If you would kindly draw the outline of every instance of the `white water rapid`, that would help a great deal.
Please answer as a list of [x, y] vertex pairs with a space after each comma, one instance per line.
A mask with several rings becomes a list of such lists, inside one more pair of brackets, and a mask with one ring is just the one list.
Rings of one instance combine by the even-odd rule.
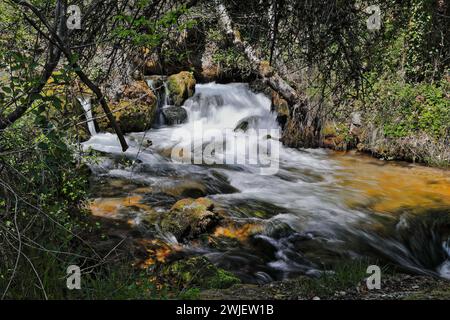
[[[222, 248], [213, 248], [205, 246], [186, 247], [186, 250], [207, 255], [213, 262], [238, 274], [242, 279], [252, 282], [265, 282], [299, 273], [316, 275], [333, 261], [342, 257], [350, 259], [367, 255], [379, 257], [414, 272], [433, 274], [437, 272], [448, 274], [447, 264], [439, 266], [424, 257], [429, 254], [412, 248], [420, 247], [421, 237], [416, 234], [406, 240], [395, 227], [399, 220], [398, 216], [381, 214], [371, 207], [375, 198], [370, 198], [351, 183], [362, 182], [357, 168], [346, 167], [329, 151], [321, 149], [298, 150], [284, 147], [279, 141], [278, 128], [275, 114], [271, 113], [271, 102], [265, 95], [252, 92], [246, 84], [220, 84], [211, 83], [197, 85], [195, 95], [184, 103], [188, 116], [188, 122], [174, 126], [162, 126], [145, 132], [128, 134], [126, 138], [130, 148], [123, 154], [117, 137], [110, 133], [92, 134], [92, 138], [84, 144], [85, 151], [90, 148], [110, 154], [101, 164], [92, 165], [93, 170], [100, 176], [132, 180], [149, 186], [154, 190], [175, 187], [183, 183], [195, 181], [204, 185], [207, 195], [230, 214], [238, 226], [260, 224], [265, 226], [264, 232], [254, 235], [250, 243]], [[215, 141], [220, 132], [224, 137], [224, 149], [210, 153], [210, 164], [200, 163], [182, 163], [173, 159], [171, 151], [175, 146], [202, 150], [209, 142]], [[276, 169], [269, 174], [261, 174], [261, 167], [248, 151], [256, 147], [276, 154], [269, 165]], [[133, 161], [133, 165], [127, 167], [113, 161], [114, 157], [124, 156]], [[381, 170], [379, 160], [366, 160], [368, 170]], [[243, 120], [247, 122], [247, 130], [234, 130]], [[435, 247], [437, 257], [442, 253], [442, 246], [440, 241]], [[83, 103], [89, 120], [92, 116], [87, 108], [88, 100]], [[257, 129], [270, 130], [264, 135], [258, 135]], [[378, 232], [380, 225], [385, 225], [386, 234]], [[95, 133], [95, 128], [91, 120], [88, 128]], [[237, 161], [242, 154], [250, 154], [242, 161]], [[235, 161], [220, 163], [221, 159], [235, 159]], [[360, 161], [357, 157], [352, 165], [358, 166]], [[152, 145], [143, 144], [151, 139]]]

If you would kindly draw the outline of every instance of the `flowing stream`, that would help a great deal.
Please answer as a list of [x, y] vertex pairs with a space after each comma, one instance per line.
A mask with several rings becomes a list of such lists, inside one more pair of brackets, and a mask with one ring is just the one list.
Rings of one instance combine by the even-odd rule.
[[85, 112], [86, 116], [86, 120], [88, 125], [88, 129], [92, 137], [93, 136], [97, 134], [93, 118], [91, 106], [91, 98], [89, 97], [80, 97], [78, 99], [81, 105]]
[[[106, 218], [124, 217], [132, 225], [140, 229], [142, 237], [161, 239], [187, 254], [203, 254], [220, 267], [232, 271], [247, 282], [262, 283], [302, 274], [314, 276], [340, 261], [369, 257], [378, 261], [387, 262], [414, 273], [439, 275], [450, 278], [449, 238], [450, 176], [448, 171], [399, 162], [387, 162], [352, 153], [340, 153], [322, 149], [298, 150], [284, 147], [278, 140], [276, 116], [270, 112], [271, 102], [266, 96], [252, 92], [246, 84], [209, 84], [196, 85], [196, 94], [183, 104], [188, 114], [188, 122], [175, 126], [160, 126], [147, 132], [128, 134], [127, 138], [130, 148], [123, 154], [115, 134], [96, 133], [84, 145], [85, 149], [91, 148], [104, 154], [97, 163], [91, 165], [96, 175], [109, 184], [97, 184], [98, 194], [91, 207], [94, 214]], [[214, 201], [230, 217], [209, 238], [180, 244], [169, 234], [162, 233], [157, 226], [144, 223], [150, 213], [163, 215], [176, 200], [187, 196], [182, 192], [187, 186], [199, 190]], [[223, 164], [185, 163], [173, 160], [172, 148], [193, 146], [201, 149], [218, 137], [218, 133], [223, 133], [225, 149], [210, 153], [210, 163], [222, 159], [234, 159]], [[261, 175], [261, 167], [251, 155], [239, 162], [239, 155], [253, 147], [268, 150], [277, 156], [270, 164], [276, 169]], [[248, 130], [234, 130], [244, 119]], [[257, 128], [269, 130], [265, 135], [258, 134]], [[95, 133], [95, 128], [90, 120], [89, 129]], [[85, 108], [88, 120], [92, 117]]]

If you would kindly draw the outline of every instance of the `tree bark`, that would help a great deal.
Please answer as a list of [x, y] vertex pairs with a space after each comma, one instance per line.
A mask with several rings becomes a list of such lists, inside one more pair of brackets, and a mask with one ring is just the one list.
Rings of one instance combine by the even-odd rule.
[[[0, 130], [4, 130], [10, 125], [23, 116], [27, 110], [31, 107], [34, 101], [36, 101], [47, 82], [58, 65], [61, 55], [61, 51], [58, 47], [54, 45], [54, 40], [50, 38], [49, 41], [49, 51], [47, 60], [45, 64], [41, 75], [37, 83], [29, 92], [25, 102], [17, 107], [5, 117], [0, 117]], [[63, 34], [65, 25], [65, 8], [59, 1], [55, 8], [55, 18], [54, 29], [58, 35]], [[22, 4], [19, 1], [18, 4]]]
[[303, 110], [305, 108], [304, 97], [298, 94], [295, 89], [290, 86], [270, 65], [268, 61], [265, 61], [259, 57], [255, 49], [251, 45], [241, 38], [239, 31], [233, 28], [232, 21], [224, 5], [220, 0], [216, 0], [216, 10], [219, 16], [221, 26], [228, 37], [232, 40], [234, 45], [244, 53], [255, 70], [271, 88], [280, 94], [289, 104], [292, 107], [296, 106], [298, 108], [300, 105]]
[[251, 45], [241, 38], [239, 31], [233, 27], [232, 21], [226, 9], [221, 0], [215, 0], [215, 4], [216, 10], [219, 16], [220, 24], [223, 30], [237, 48], [243, 52], [253, 67], [255, 72], [258, 73], [269, 86], [288, 102], [289, 108], [289, 115], [288, 120], [284, 128], [281, 140], [284, 144], [293, 147], [317, 147], [319, 143], [320, 122], [316, 112], [310, 108], [305, 96], [299, 93], [284, 80], [268, 62], [260, 58], [255, 50]]

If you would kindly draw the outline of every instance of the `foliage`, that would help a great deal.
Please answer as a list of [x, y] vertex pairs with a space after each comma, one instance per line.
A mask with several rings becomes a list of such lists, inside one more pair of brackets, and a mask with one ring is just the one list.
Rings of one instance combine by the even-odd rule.
[[417, 131], [423, 131], [436, 138], [448, 135], [450, 119], [450, 103], [448, 98], [445, 98], [441, 89], [433, 85], [426, 84], [423, 84], [412, 87], [410, 84], [402, 87], [394, 87], [394, 97], [395, 101], [390, 101], [394, 106], [399, 102], [399, 106], [384, 126], [385, 134], [389, 136], [400, 137], [415, 133]]
[[[366, 272], [368, 264], [367, 261], [359, 260], [355, 260], [353, 261], [343, 262], [336, 265], [332, 271], [326, 271], [318, 278], [304, 278], [301, 284], [301, 290], [304, 295], [311, 297], [317, 296], [322, 297], [331, 297], [336, 293], [349, 288], [353, 288], [356, 286], [368, 276]], [[385, 273], [388, 270], [387, 267], [383, 267]]]
[[161, 273], [159, 271], [160, 281], [170, 288], [175, 291], [179, 291], [185, 294], [191, 289], [199, 288], [200, 289], [210, 289], [214, 288], [219, 289], [227, 288], [235, 284], [240, 283], [239, 279], [231, 273], [217, 267], [210, 262], [204, 257], [200, 256], [174, 262], [168, 265], [163, 267]]
[[447, 94], [449, 86], [448, 82], [444, 80], [437, 84], [424, 83], [412, 84], [407, 84], [399, 82], [391, 82], [387, 80], [383, 80], [376, 83], [374, 87], [374, 93], [368, 97], [367, 103], [378, 112], [376, 121], [382, 125], [386, 136], [398, 138], [416, 134], [423, 131], [433, 138], [438, 139], [442, 137], [449, 136], [450, 110], [450, 100]]

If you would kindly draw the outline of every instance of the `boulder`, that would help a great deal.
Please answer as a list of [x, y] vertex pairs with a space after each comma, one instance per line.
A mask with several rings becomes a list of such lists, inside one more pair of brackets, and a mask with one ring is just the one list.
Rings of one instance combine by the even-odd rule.
[[189, 98], [193, 96], [195, 89], [196, 81], [192, 72], [183, 71], [179, 73], [169, 76], [167, 81], [168, 90], [169, 94], [169, 98], [172, 104], [176, 106], [182, 106], [185, 101]]
[[162, 114], [167, 125], [172, 125], [184, 123], [187, 119], [187, 113], [185, 109], [181, 107], [177, 106], [167, 106], [162, 109]]
[[[112, 103], [110, 107], [117, 122], [124, 133], [135, 132], [141, 132], [149, 129], [151, 126], [155, 117], [157, 106], [157, 100], [154, 94], [145, 81], [136, 81], [131, 84], [123, 88], [123, 92], [117, 101]], [[110, 124], [101, 106], [97, 105], [94, 109], [94, 117], [99, 131], [112, 131]]]
[[202, 234], [211, 230], [217, 225], [221, 218], [218, 213], [213, 212], [214, 206], [213, 202], [206, 198], [199, 198], [197, 199], [187, 198], [177, 201], [172, 207], [169, 212], [165, 214], [161, 221], [161, 230], [165, 232], [170, 232], [180, 241], [197, 237]]

